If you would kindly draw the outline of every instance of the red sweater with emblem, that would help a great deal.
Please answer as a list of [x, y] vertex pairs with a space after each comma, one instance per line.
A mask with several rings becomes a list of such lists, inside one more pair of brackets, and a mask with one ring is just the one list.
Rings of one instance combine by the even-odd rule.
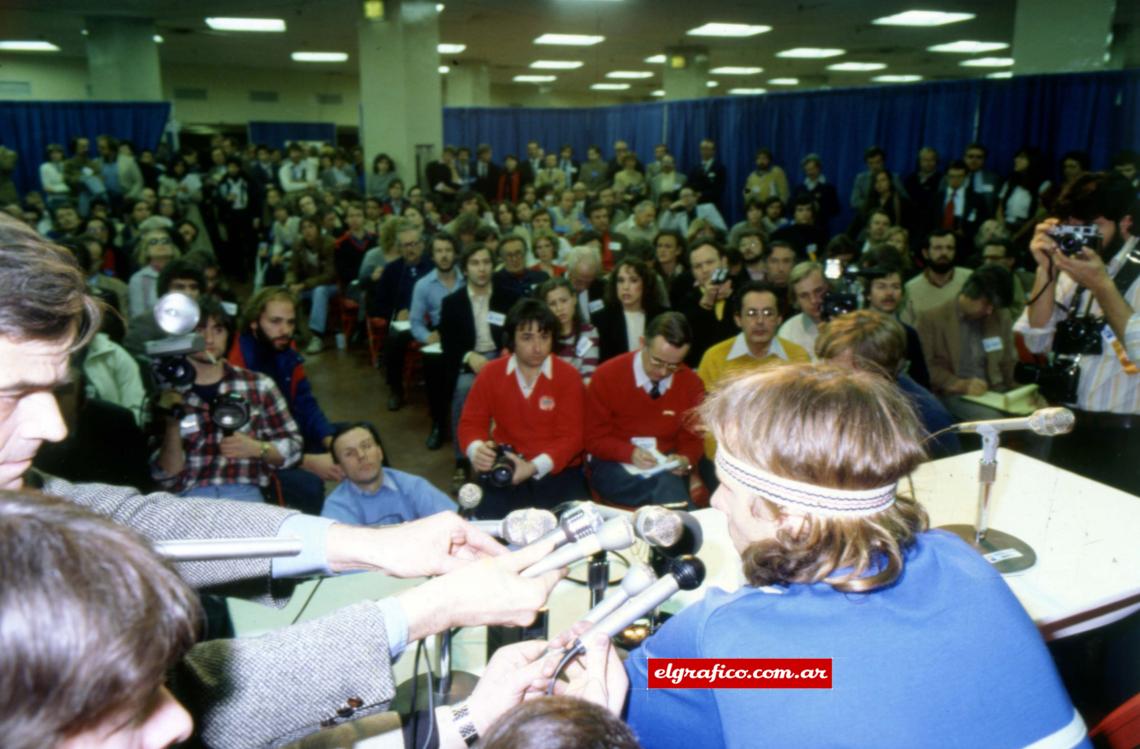
[[567, 467], [580, 464], [583, 445], [584, 390], [580, 375], [573, 366], [556, 357], [551, 357], [552, 378], [540, 374], [529, 397], [524, 397], [517, 380], [517, 372], [506, 372], [511, 357], [504, 356], [487, 363], [476, 377], [464, 406], [458, 427], [460, 444], [465, 453], [473, 441], [487, 439], [490, 427], [490, 437], [498, 444], [509, 444], [528, 461], [544, 453], [553, 461], [552, 473], [558, 473]]
[[656, 437], [659, 452], [666, 455], [677, 453], [683, 455], [695, 466], [703, 452], [703, 441], [691, 428], [687, 420], [688, 412], [700, 404], [705, 393], [701, 380], [689, 367], [683, 366], [675, 372], [669, 389], [654, 401], [645, 390], [636, 386], [633, 357], [641, 355], [639, 350], [618, 356], [603, 363], [595, 372], [587, 391], [586, 430], [587, 451], [596, 459], [627, 463], [631, 462], [634, 448], [631, 442], [632, 437]]

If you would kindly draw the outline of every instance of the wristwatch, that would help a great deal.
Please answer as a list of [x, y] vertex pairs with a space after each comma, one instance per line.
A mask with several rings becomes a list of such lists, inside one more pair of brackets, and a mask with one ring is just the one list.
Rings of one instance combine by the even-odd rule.
[[260, 450], [259, 459], [264, 460], [269, 452], [270, 447], [270, 443], [264, 441], [260, 443]]
[[469, 714], [469, 709], [466, 703], [460, 703], [451, 707], [452, 718], [456, 728], [467, 746], [474, 746], [479, 738], [478, 731]]

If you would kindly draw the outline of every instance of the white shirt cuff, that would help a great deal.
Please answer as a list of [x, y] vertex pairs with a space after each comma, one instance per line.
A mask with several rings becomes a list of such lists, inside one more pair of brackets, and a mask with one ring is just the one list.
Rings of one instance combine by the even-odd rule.
[[408, 635], [408, 622], [407, 617], [397, 597], [393, 596], [375, 601], [376, 606], [382, 611], [386, 629], [390, 658], [395, 660], [406, 650]]
[[295, 556], [274, 558], [271, 563], [271, 577], [276, 578], [304, 577], [315, 574], [332, 575], [327, 563], [326, 541], [328, 529], [335, 521], [331, 519], [307, 515], [298, 513], [290, 516], [282, 523], [277, 534], [277, 538], [292, 537], [300, 537], [303, 545], [301, 553]]
[[537, 456], [531, 461], [536, 470], [535, 479], [541, 479], [552, 472], [554, 466], [552, 458], [548, 455], [544, 453]]

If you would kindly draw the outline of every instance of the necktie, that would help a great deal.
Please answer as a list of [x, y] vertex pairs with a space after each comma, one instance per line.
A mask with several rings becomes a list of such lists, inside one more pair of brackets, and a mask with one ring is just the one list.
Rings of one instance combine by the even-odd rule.
[[659, 381], [651, 381], [651, 388], [649, 392], [650, 397], [655, 400], [659, 398], [662, 394], [659, 388]]
[[942, 224], [943, 229], [954, 229], [956, 195], [957, 191], [953, 190], [950, 194], [944, 208], [944, 212]]

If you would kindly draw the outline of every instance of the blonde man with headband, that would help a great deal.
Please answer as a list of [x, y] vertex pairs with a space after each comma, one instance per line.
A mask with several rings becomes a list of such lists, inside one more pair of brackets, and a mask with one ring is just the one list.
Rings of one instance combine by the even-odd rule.
[[[951, 534], [927, 530], [927, 514], [915, 500], [900, 492], [900, 482], [926, 459], [922, 431], [908, 400], [881, 375], [807, 363], [746, 373], [709, 397], [699, 411], [720, 446], [715, 460], [721, 482], [711, 504], [727, 516], [730, 539], [742, 558], [746, 584], [732, 594], [716, 588], [672, 618], [626, 660], [631, 686], [627, 719], [646, 747], [965, 747], [1087, 747], [1084, 723], [1073, 707], [1036, 628], [1000, 576], [975, 551]], [[703, 658], [700, 668], [740, 668], [724, 660], [742, 658], [830, 658], [831, 688], [646, 689], [651, 659]], [[652, 667], [657, 673], [667, 665], [658, 660]]]

